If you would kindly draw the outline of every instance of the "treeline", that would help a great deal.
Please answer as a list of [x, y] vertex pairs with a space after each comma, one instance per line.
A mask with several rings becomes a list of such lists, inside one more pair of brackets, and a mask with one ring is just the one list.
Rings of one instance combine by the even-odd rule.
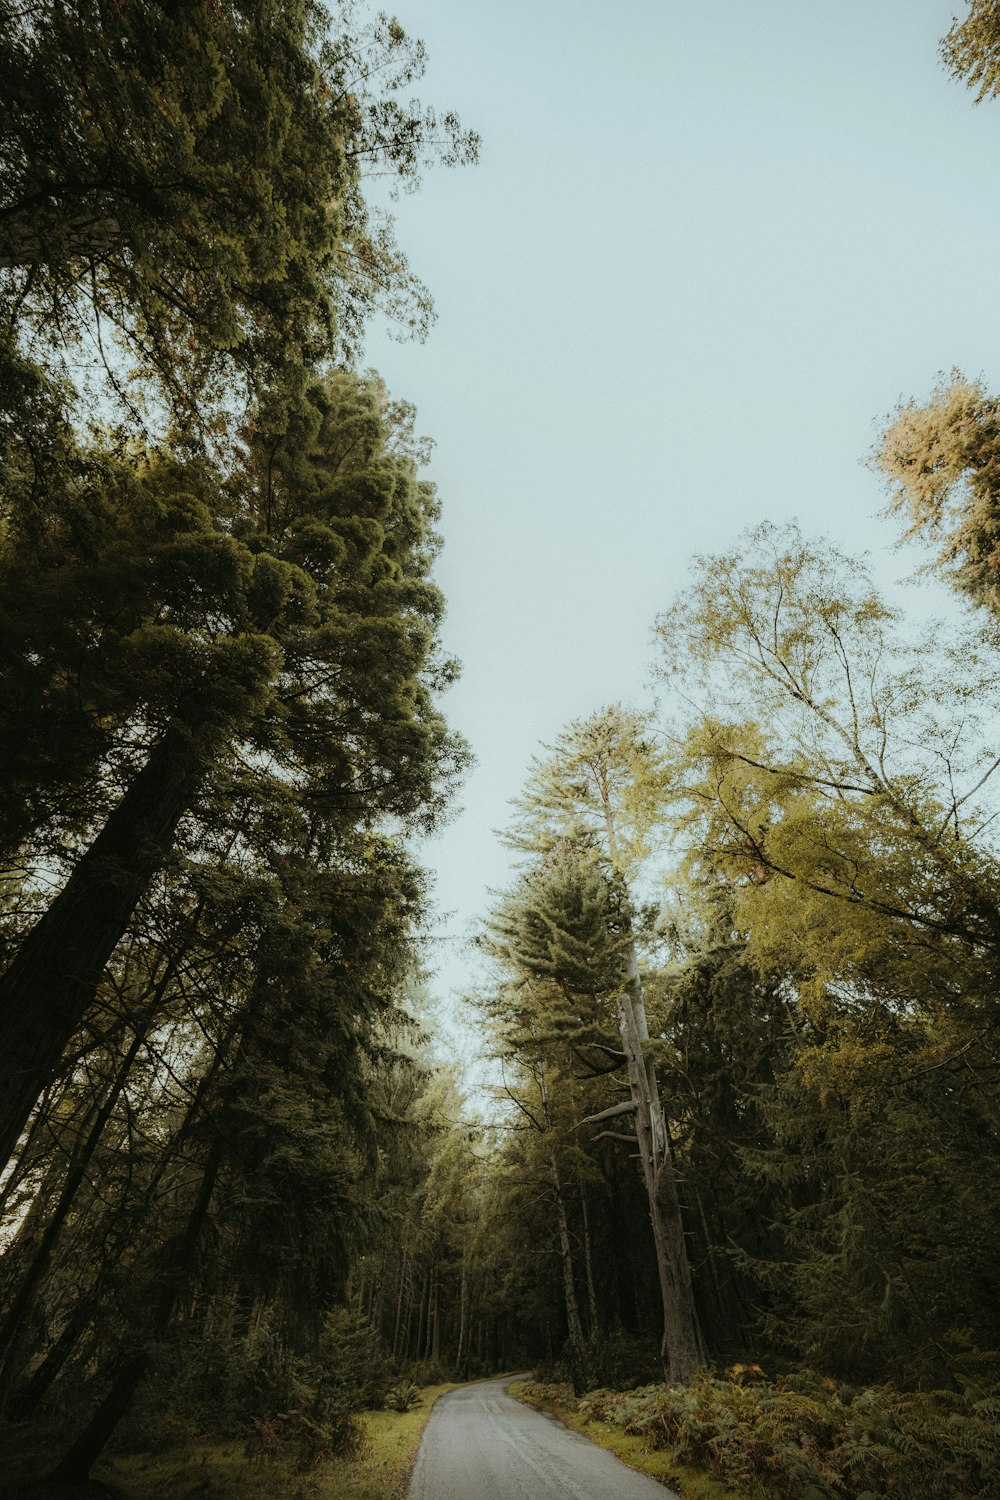
[[[695, 560], [692, 584], [656, 622], [663, 709], [645, 714], [608, 707], [570, 726], [534, 765], [508, 835], [523, 873], [498, 904], [481, 942], [493, 965], [479, 1003], [504, 1071], [509, 1133], [498, 1167], [493, 1252], [507, 1244], [510, 1294], [532, 1356], [582, 1390], [640, 1379], [689, 1380], [705, 1363], [781, 1371], [809, 1366], [822, 1378], [964, 1392], [983, 1400], [1000, 1375], [1000, 1327], [994, 1293], [1000, 1271], [1000, 1068], [996, 1003], [1000, 941], [996, 720], [1000, 610], [1000, 401], [957, 375], [925, 403], [902, 406], [884, 433], [875, 458], [907, 536], [929, 548], [929, 563], [967, 603], [960, 625], [918, 628], [882, 599], [861, 563], [791, 528], [755, 527], [733, 549]], [[984, 99], [1000, 93], [1000, 20], [995, 4], [974, 4], [942, 44], [945, 62]]]
[[[494, 959], [495, 982], [482, 997], [515, 1111], [504, 1159], [512, 1176], [530, 1179], [547, 1206], [527, 1216], [508, 1192], [501, 1234], [545, 1237], [550, 1255], [524, 1267], [531, 1291], [560, 1321], [562, 1356], [578, 1390], [609, 1382], [620, 1342], [642, 1336], [647, 1356], [659, 1342], [667, 1381], [687, 1379], [706, 1361], [802, 1360], [840, 1378], [930, 1385], [992, 1372], [1000, 1335], [992, 1290], [997, 1272], [997, 1114], [1000, 1067], [993, 1012], [1000, 917], [1000, 869], [995, 842], [995, 626], [989, 618], [919, 647], [855, 564], [796, 532], [758, 528], [739, 552], [701, 560], [695, 584], [659, 622], [666, 677], [712, 705], [684, 729], [612, 707], [570, 727], [533, 772], [513, 839], [525, 853], [524, 874], [499, 906], [483, 945]], [[907, 411], [887, 439], [887, 452], [926, 418]], [[954, 389], [934, 409], [946, 412], [959, 397]], [[984, 422], [997, 407], [976, 396]], [[536, 1274], [560, 1261], [562, 1277]]]
[[[0, 725], [3, 963], [0, 979], [0, 1243], [0, 1395], [10, 1441], [63, 1481], [83, 1481], [127, 1413], [148, 1442], [187, 1430], [226, 1432], [314, 1457], [350, 1436], [350, 1413], [387, 1383], [368, 1324], [347, 1298], [372, 1250], [395, 1236], [399, 1209], [384, 1181], [407, 1200], [423, 1191], [433, 1127], [419, 1116], [429, 1079], [415, 1006], [426, 889], [407, 836], [432, 827], [467, 756], [435, 704], [456, 669], [438, 643], [443, 601], [432, 579], [438, 510], [409, 408], [351, 365], [368, 314], [378, 306], [419, 334], [431, 307], [364, 186], [373, 170], [413, 181], [428, 162], [473, 160], [476, 137], [400, 95], [423, 70], [423, 48], [384, 16], [366, 23], [354, 6], [97, 3], [0, 6]], [[400, 1358], [439, 1351], [415, 1304]]]

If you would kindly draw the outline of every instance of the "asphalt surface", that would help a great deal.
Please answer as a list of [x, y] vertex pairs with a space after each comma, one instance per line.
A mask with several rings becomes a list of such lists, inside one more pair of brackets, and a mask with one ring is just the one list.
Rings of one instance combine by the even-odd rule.
[[456, 1390], [438, 1400], [425, 1429], [407, 1500], [679, 1500], [675, 1493], [624, 1465], [610, 1453], [508, 1395], [505, 1380], [482, 1382]]

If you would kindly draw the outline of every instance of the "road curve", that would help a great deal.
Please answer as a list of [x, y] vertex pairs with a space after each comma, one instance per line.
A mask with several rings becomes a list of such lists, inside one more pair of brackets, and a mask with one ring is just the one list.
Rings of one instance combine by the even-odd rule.
[[406, 1500], [678, 1500], [677, 1496], [650, 1478], [631, 1470], [612, 1454], [512, 1398], [505, 1389], [510, 1380], [480, 1382], [451, 1392], [437, 1401], [424, 1433]]

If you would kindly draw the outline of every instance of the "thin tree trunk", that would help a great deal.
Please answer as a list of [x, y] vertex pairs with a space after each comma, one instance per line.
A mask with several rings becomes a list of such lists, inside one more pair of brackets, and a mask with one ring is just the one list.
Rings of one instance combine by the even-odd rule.
[[112, 1087], [104, 1102], [88, 1135], [71, 1160], [70, 1169], [56, 1204], [19, 1286], [0, 1325], [0, 1360], [4, 1357], [23, 1318], [32, 1301], [35, 1289], [47, 1269], [55, 1244], [78, 1191], [107, 1122], [125, 1086], [129, 1070], [141, 1047], [145, 1034], [144, 1028], [139, 1028], [136, 1033]]
[[412, 1340], [414, 1293], [414, 1282], [412, 1270], [407, 1278], [405, 1293], [405, 1311], [402, 1323], [399, 1356], [400, 1361], [406, 1361], [409, 1357]]
[[599, 1331], [599, 1325], [596, 1292], [593, 1272], [592, 1247], [586, 1192], [581, 1175], [578, 1170], [577, 1179], [580, 1196], [583, 1233], [584, 1263], [587, 1290], [589, 1329], [589, 1337], [592, 1344], [596, 1341]]
[[436, 1366], [440, 1363], [440, 1349], [441, 1345], [440, 1334], [440, 1272], [435, 1277], [432, 1300], [433, 1316], [433, 1331], [431, 1343], [431, 1362]]
[[399, 1350], [402, 1321], [402, 1313], [406, 1280], [408, 1235], [404, 1235], [400, 1256], [400, 1265], [399, 1284], [397, 1296], [392, 1345], [392, 1351], [394, 1360], [399, 1358]]
[[91, 1470], [117, 1426], [127, 1413], [151, 1358], [149, 1346], [164, 1334], [171, 1321], [192, 1266], [199, 1238], [206, 1219], [223, 1157], [222, 1143], [217, 1139], [211, 1149], [203, 1173], [202, 1180], [177, 1253], [165, 1270], [164, 1279], [156, 1303], [147, 1346], [130, 1353], [115, 1376], [110, 1389], [82, 1433], [50, 1475], [49, 1483], [82, 1484], [88, 1481]]
[[[100, 1303], [101, 1285], [113, 1272], [117, 1255], [130, 1239], [133, 1224], [141, 1222], [158, 1189], [165, 1172], [185, 1142], [198, 1119], [207, 1096], [248, 1018], [247, 1011], [234, 1020], [220, 1041], [208, 1069], [199, 1081], [180, 1125], [167, 1144], [130, 1217], [119, 1221], [114, 1235], [105, 1249], [103, 1268], [89, 1294], [81, 1296], [54, 1348], [11, 1401], [11, 1410], [20, 1421], [30, 1415], [61, 1370], [79, 1338], [90, 1324]], [[248, 1004], [248, 1011], [253, 1008], [253, 994]]]
[[65, 1081], [62, 1086], [56, 1085], [46, 1090], [39, 1102], [39, 1107], [33, 1118], [18, 1160], [7, 1173], [0, 1191], [0, 1221], [6, 1220], [8, 1205], [32, 1168], [33, 1151], [37, 1138], [47, 1131], [48, 1119], [55, 1100], [56, 1104], [65, 1094]]
[[568, 1336], [570, 1346], [574, 1393], [579, 1397], [589, 1388], [589, 1376], [584, 1337], [575, 1285], [571, 1244], [563, 1190], [554, 1153], [548, 1153], [546, 1158], [555, 1199]]
[[468, 1314], [468, 1268], [467, 1245], [463, 1243], [460, 1289], [460, 1315], [458, 1341], [455, 1364], [459, 1380], [465, 1380], [468, 1374], [468, 1359], [466, 1349]]
[[206, 757], [191, 730], [177, 723], [168, 728], [54, 901], [28, 934], [0, 980], [0, 1036], [4, 1041], [0, 1066], [0, 1168], [9, 1160], [35, 1104], [57, 1069], [64, 1048], [92, 1002], [107, 963], [125, 931], [134, 910], [171, 849], [178, 824], [190, 806], [205, 769]]
[[204, 903], [200, 900], [185, 923], [185, 934], [178, 948], [169, 958], [134, 1026], [133, 1040], [124, 1056], [118, 1063], [112, 1086], [99, 1109], [87, 1136], [74, 1153], [62, 1191], [29, 1266], [0, 1326], [0, 1360], [5, 1355], [13, 1337], [31, 1302], [35, 1288], [46, 1271], [54, 1247], [107, 1123], [127, 1083], [131, 1068], [145, 1040], [150, 1024], [159, 1012], [165, 993], [175, 974], [199, 922]]
[[417, 1322], [417, 1334], [415, 1348], [415, 1355], [418, 1360], [426, 1358], [427, 1317], [429, 1313], [430, 1277], [428, 1272], [424, 1277]]

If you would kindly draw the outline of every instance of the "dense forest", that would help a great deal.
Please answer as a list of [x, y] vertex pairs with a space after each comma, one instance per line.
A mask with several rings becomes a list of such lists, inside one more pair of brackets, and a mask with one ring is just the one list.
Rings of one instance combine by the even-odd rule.
[[[873, 455], [899, 526], [964, 603], [953, 627], [915, 623], [881, 597], [862, 562], [794, 528], [760, 524], [693, 564], [692, 582], [655, 624], [665, 709], [598, 705], [537, 754], [505, 835], [519, 872], [482, 927], [468, 1002], [490, 1060], [488, 1104], [435, 1051], [427, 972], [428, 880], [413, 850], [446, 815], [471, 752], [445, 722], [439, 698], [459, 670], [441, 642], [444, 602], [434, 579], [440, 512], [412, 408], [358, 362], [373, 312], [420, 336], [433, 309], [368, 188], [374, 171], [414, 186], [425, 167], [473, 163], [479, 142], [454, 116], [402, 98], [424, 69], [423, 49], [394, 22], [348, 3], [0, 3], [0, 731], [2, 868], [0, 950], [0, 1397], [4, 1443], [31, 1478], [84, 1487], [105, 1454], [234, 1437], [258, 1460], [292, 1455], [301, 1470], [357, 1443], [357, 1414], [435, 1383], [533, 1367], [543, 1389], [564, 1389], [725, 1481], [797, 1497], [1000, 1494], [1000, 1041], [1000, 869], [995, 712], [1000, 640], [1000, 398], [957, 374], [894, 414]], [[982, 99], [1000, 94], [1000, 4], [975, 0], [942, 43], [945, 62]]]

